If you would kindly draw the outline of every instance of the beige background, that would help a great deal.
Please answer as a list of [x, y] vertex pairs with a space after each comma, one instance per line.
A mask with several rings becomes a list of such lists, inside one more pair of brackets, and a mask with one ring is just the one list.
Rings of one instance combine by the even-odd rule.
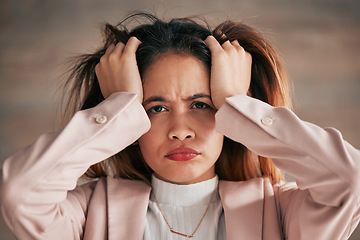
[[[167, 17], [177, 17], [204, 14], [211, 23], [217, 23], [229, 17], [257, 26], [270, 38], [280, 52], [295, 87], [296, 113], [303, 119], [324, 127], [330, 126], [339, 129], [347, 140], [356, 147], [360, 148], [360, 14], [360, 2], [343, 0], [301, 0], [296, 1], [278, 0], [269, 1], [263, 0], [230, 0], [226, 1], [204, 0], [178, 0], [160, 1], [138, 0], [129, 1], [89, 0], [78, 1], [74, 0], [0, 0], [0, 163], [9, 155], [31, 143], [42, 133], [58, 129], [58, 117], [59, 95], [56, 91], [60, 84], [61, 75], [65, 70], [64, 64], [68, 58], [80, 53], [91, 52], [101, 40], [99, 29], [100, 23], [107, 21], [115, 23], [132, 10], [143, 10]], [[0, 239], [13, 239], [4, 224], [0, 221]], [[359, 229], [351, 239], [360, 239]]]

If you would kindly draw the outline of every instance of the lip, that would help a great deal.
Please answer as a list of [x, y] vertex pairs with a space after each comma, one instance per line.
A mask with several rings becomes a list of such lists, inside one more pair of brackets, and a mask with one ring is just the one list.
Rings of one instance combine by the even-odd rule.
[[193, 149], [184, 147], [179, 147], [168, 152], [165, 156], [167, 158], [174, 161], [187, 161], [192, 159], [198, 156], [200, 153]]

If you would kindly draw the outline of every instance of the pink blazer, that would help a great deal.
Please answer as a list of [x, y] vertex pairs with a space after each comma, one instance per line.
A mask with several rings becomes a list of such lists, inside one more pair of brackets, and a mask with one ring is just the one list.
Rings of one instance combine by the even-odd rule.
[[[126, 93], [116, 93], [94, 108], [78, 112], [62, 131], [43, 135], [31, 146], [13, 155], [5, 161], [2, 170], [0, 190], [1, 211], [5, 220], [9, 227], [19, 239], [108, 239], [113, 240], [124, 239], [141, 240], [143, 235], [150, 191], [150, 187], [141, 182], [119, 179], [110, 177], [76, 187], [77, 179], [86, 171], [89, 166], [113, 155], [133, 142], [149, 129], [150, 122], [135, 95]], [[245, 96], [235, 96], [227, 99], [216, 115], [216, 129], [230, 138], [243, 144], [257, 154], [270, 157], [277, 166], [296, 178], [297, 184], [281, 184], [272, 186], [266, 178], [258, 178], [243, 182], [234, 182], [220, 181], [219, 186], [221, 200], [224, 208], [227, 239], [347, 239], [358, 224], [360, 217], [360, 152], [345, 141], [337, 130], [330, 128], [324, 129], [300, 120], [289, 110], [283, 107], [275, 108], [258, 100]], [[106, 116], [107, 121], [98, 121], [100, 116]]]

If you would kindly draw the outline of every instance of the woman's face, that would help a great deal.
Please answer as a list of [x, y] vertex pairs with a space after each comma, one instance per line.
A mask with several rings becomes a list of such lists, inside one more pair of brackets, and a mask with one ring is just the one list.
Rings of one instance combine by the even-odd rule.
[[147, 112], [151, 122], [151, 129], [139, 139], [140, 149], [145, 160], [155, 173], [157, 177], [166, 181], [181, 184], [188, 184], [203, 181], [214, 177], [214, 165], [220, 154], [224, 136], [215, 131], [215, 110], [210, 98], [209, 71], [201, 61], [192, 56], [184, 56], [169, 54], [156, 59], [143, 74], [144, 107]]

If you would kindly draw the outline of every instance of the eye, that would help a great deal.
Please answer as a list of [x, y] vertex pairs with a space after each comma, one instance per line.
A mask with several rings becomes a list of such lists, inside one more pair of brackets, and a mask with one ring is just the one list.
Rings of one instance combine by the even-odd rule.
[[194, 102], [192, 106], [191, 107], [191, 108], [196, 109], [204, 109], [213, 108], [207, 104], [203, 102]]
[[156, 113], [158, 113], [162, 112], [166, 110], [165, 107], [164, 107], [160, 105], [155, 105], [157, 106], [154, 106], [150, 108], [146, 111], [147, 114]]

